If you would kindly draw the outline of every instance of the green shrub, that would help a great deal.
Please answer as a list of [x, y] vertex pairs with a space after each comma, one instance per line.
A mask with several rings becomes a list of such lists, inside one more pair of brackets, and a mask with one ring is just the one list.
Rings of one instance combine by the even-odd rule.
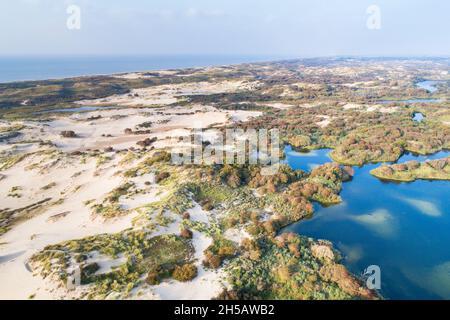
[[160, 282], [160, 278], [159, 273], [155, 271], [150, 271], [152, 272], [149, 272], [146, 278], [146, 282], [150, 285], [158, 285]]
[[208, 268], [215, 269], [219, 268], [220, 267], [222, 263], [222, 259], [221, 257], [210, 252], [207, 252], [205, 255], [205, 260], [203, 261], [203, 265]]
[[184, 212], [182, 216], [184, 220], [189, 220], [190, 219], [190, 215], [189, 212]]
[[94, 262], [81, 267], [81, 283], [84, 284], [91, 282], [92, 278], [92, 277], [95, 273], [97, 271], [101, 268], [100, 267], [97, 263]]
[[214, 209], [214, 205], [210, 202], [208, 201], [204, 201], [202, 204], [202, 209], [206, 211], [210, 211]]
[[162, 172], [158, 173], [155, 177], [155, 182], [158, 183], [166, 179], [170, 176], [170, 173], [166, 172]]
[[193, 279], [197, 276], [197, 267], [193, 264], [185, 264], [181, 266], [176, 266], [174, 271], [173, 272], [172, 277], [177, 280], [180, 281], [185, 282], [189, 281]]

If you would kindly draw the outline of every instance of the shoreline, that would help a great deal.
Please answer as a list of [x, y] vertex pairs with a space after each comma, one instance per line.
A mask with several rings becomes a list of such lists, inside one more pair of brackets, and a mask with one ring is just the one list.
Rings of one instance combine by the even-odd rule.
[[[428, 57], [418, 56], [383, 56], [379, 57], [373, 56], [351, 56], [341, 55], [301, 57], [297, 57], [265, 56], [260, 59], [256, 56], [250, 55], [242, 55], [243, 59], [252, 57], [252, 60], [240, 62], [234, 62], [214, 63], [202, 65], [195, 64], [190, 66], [170, 67], [164, 67], [128, 69], [123, 71], [104, 72], [98, 73], [61, 76], [38, 79], [27, 79], [0, 81], [0, 85], [5, 85], [17, 83], [48, 81], [60, 81], [80, 78], [95, 77], [117, 76], [125, 74], [153, 72], [170, 71], [181, 71], [191, 69], [199, 69], [219, 67], [231, 67], [250, 64], [257, 64], [274, 63], [328, 59], [338, 60], [353, 59], [380, 59], [384, 61], [408, 60], [413, 59], [421, 60], [425, 59], [430, 60], [450, 59], [450, 56], [432, 56]], [[33, 56], [21, 56], [17, 57], [8, 55], [0, 56], [0, 72], [1, 68], [2, 59], [32, 59], [39, 60], [53, 58], [65, 59], [76, 58], [80, 59], [93, 58], [134, 58], [156, 58], [179, 57], [215, 58], [230, 57], [234, 57], [234, 55], [227, 55], [223, 56], [219, 55], [193, 55], [151, 55], [125, 56], [81, 55], [77, 56], [63, 55], [54, 57], [45, 55]], [[450, 80], [438, 80], [426, 79], [422, 81], [446, 81]], [[391, 101], [396, 102], [396, 97]]]
[[[268, 58], [254, 59], [247, 61], [243, 55], [245, 61], [237, 62], [215, 62], [203, 64], [197, 64], [197, 63], [187, 66], [181, 66], [177, 67], [175, 61], [172, 67], [164, 66], [164, 67], [144, 68], [136, 68], [120, 71], [91, 73], [86, 74], [86, 73], [63, 76], [58, 76], [39, 79], [25, 79], [0, 81], [0, 85], [8, 85], [16, 83], [38, 82], [45, 81], [61, 81], [73, 79], [83, 79], [91, 77], [99, 77], [118, 76], [127, 74], [153, 72], [174, 71], [182, 71], [191, 69], [195, 70], [209, 68], [231, 67], [249, 64], [268, 63], [273, 63], [292, 60], [296, 60], [298, 58], [284, 58], [276, 57]], [[69, 56], [57, 56], [62, 60], [68, 59], [67, 63], [71, 63], [70, 58], [80, 59], [89, 58], [105, 58], [102, 56], [77, 56], [73, 57]], [[187, 58], [193, 57], [202, 58], [202, 56], [198, 55], [160, 56], [149, 56], [149, 59], [156, 58], [168, 58], [172, 57]], [[20, 57], [15, 59], [27, 59], [39, 61], [39, 59], [47, 59], [52, 57]], [[0, 56], [0, 73], [2, 68], [2, 59], [9, 59], [15, 57], [5, 56]], [[131, 63], [134, 58], [142, 58], [147, 56], [138, 57], [129, 56]], [[114, 56], [110, 57], [106, 56], [106, 58], [121, 58], [123, 56]], [[221, 56], [207, 56], [205, 57], [214, 58], [221, 58]]]

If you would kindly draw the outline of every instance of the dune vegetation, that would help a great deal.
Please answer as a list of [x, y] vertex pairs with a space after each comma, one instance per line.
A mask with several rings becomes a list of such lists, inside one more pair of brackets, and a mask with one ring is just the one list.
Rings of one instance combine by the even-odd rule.
[[424, 162], [410, 161], [405, 163], [389, 165], [384, 165], [371, 171], [371, 174], [381, 179], [386, 180], [409, 182], [421, 179], [424, 180], [450, 180], [450, 158], [446, 158], [442, 159], [434, 160]]

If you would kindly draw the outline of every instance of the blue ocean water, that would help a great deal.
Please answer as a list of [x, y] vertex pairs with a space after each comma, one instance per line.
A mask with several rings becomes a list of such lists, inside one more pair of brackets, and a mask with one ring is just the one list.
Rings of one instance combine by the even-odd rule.
[[[352, 181], [344, 183], [341, 195], [343, 202], [335, 206], [325, 207], [315, 203], [315, 212], [312, 218], [289, 226], [285, 231], [295, 232], [310, 237], [329, 240], [344, 254], [343, 263], [354, 273], [360, 276], [369, 265], [378, 265], [381, 269], [381, 292], [384, 297], [390, 299], [450, 299], [450, 181], [428, 181], [420, 180], [410, 183], [402, 183], [384, 182], [370, 175], [370, 171], [381, 164], [369, 164], [360, 168], [354, 167], [355, 175]], [[295, 169], [309, 169], [317, 165], [333, 161], [328, 156], [329, 150], [316, 150], [308, 154], [297, 153], [288, 146], [285, 150], [288, 164]], [[406, 153], [398, 162], [404, 162], [412, 160], [423, 161], [429, 159], [437, 159], [449, 156], [450, 152], [444, 151], [428, 156], [418, 156]]]
[[158, 56], [154, 55], [152, 56], [41, 56], [29, 57], [25, 56], [13, 57], [0, 56], [0, 83], [18, 81], [55, 79], [87, 75], [109, 74], [125, 72], [142, 71], [212, 66], [277, 60], [283, 58], [272, 56], [248, 56], [222, 55], [172, 55]]

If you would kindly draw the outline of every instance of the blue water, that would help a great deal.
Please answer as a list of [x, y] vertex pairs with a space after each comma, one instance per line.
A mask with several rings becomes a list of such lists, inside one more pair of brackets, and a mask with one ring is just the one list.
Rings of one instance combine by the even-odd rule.
[[0, 57], [0, 83], [16, 81], [31, 80], [39, 80], [54, 79], [88, 75], [108, 74], [126, 72], [198, 67], [235, 64], [279, 59], [282, 57], [270, 56], [248, 56], [220, 55], [166, 55], [164, 56], [59, 56], [53, 57], [49, 56], [33, 57]]
[[413, 115], [413, 121], [420, 122], [422, 122], [424, 119], [425, 118], [423, 114], [419, 112], [415, 112]]
[[[361, 168], [355, 167], [355, 175], [352, 181], [345, 183], [341, 195], [343, 202], [337, 206], [323, 207], [316, 203], [313, 217], [290, 226], [285, 230], [316, 238], [331, 240], [344, 255], [343, 262], [353, 273], [360, 275], [370, 265], [378, 265], [381, 269], [381, 294], [388, 299], [450, 299], [450, 181], [418, 181], [411, 183], [396, 183], [384, 182], [370, 175], [370, 171], [380, 164], [371, 164]], [[298, 154], [286, 147], [287, 162], [295, 169], [305, 169], [313, 165], [326, 163], [332, 160], [327, 156], [329, 150], [315, 150], [313, 156]], [[450, 155], [450, 152], [443, 151], [430, 156], [404, 155], [398, 162], [443, 158]]]
[[436, 85], [440, 82], [438, 81], [426, 80], [424, 81], [423, 81], [416, 83], [416, 87], [417, 85], [418, 87], [426, 90], [431, 93], [433, 93], [437, 91]]
[[[426, 98], [418, 98], [420, 99], [416, 99], [394, 100], [380, 100], [376, 102], [379, 103], [384, 104], [397, 103], [415, 104], [422, 103], [436, 103], [441, 101], [440, 99]], [[425, 80], [425, 81], [418, 82], [417, 81], [416, 86], [422, 89], [426, 90], [430, 93], [435, 93], [438, 89], [436, 86], [440, 81]]]
[[310, 171], [314, 168], [328, 162], [334, 162], [327, 156], [333, 149], [323, 149], [315, 150], [308, 152], [301, 152], [295, 151], [289, 144], [285, 148], [286, 160], [285, 162], [289, 164], [292, 168], [296, 169], [300, 169], [306, 171]]

